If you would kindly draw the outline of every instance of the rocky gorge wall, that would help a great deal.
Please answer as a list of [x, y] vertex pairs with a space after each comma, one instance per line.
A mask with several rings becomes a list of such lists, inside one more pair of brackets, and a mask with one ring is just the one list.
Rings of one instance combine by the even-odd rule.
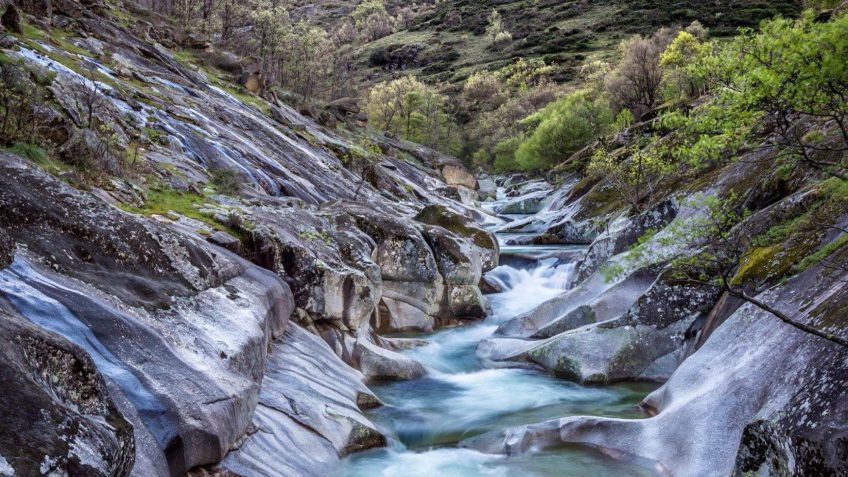
[[[478, 287], [481, 274], [498, 265], [497, 241], [476, 224], [480, 213], [461, 200], [475, 197], [476, 180], [453, 158], [381, 135], [366, 138], [325, 128], [285, 105], [228, 91], [218, 76], [179, 60], [158, 41], [170, 34], [165, 27], [120, 21], [123, 6], [61, 2], [46, 10], [40, 4], [22, 4], [27, 35], [3, 35], [2, 50], [29, 82], [39, 74], [50, 78], [49, 101], [40, 106], [52, 119], [52, 135], [63, 162], [37, 163], [4, 151], [0, 155], [0, 331], [5, 359], [0, 402], [8, 424], [0, 437], [0, 475], [252, 475], [284, 469], [292, 475], [321, 475], [347, 453], [385, 444], [385, 439], [361, 411], [381, 403], [363, 384], [368, 380], [414, 378], [426, 372], [420, 364], [393, 351], [399, 344], [379, 336], [378, 332], [424, 330], [484, 318], [488, 306]], [[110, 161], [130, 162], [121, 173], [92, 173], [76, 165], [102, 152], [97, 132], [87, 127], [81, 103], [92, 94], [97, 100], [96, 122], [111, 131]], [[223, 170], [238, 183], [236, 192], [222, 193], [214, 179]], [[363, 154], [362, 140], [370, 143], [365, 171], [351, 165]], [[119, 149], [136, 154], [118, 158]]]
[[[586, 244], [572, 289], [501, 325], [493, 336], [477, 346], [477, 357], [493, 366], [533, 367], [572, 381], [594, 384], [647, 380], [665, 383], [640, 404], [647, 418], [635, 420], [588, 417], [568, 417], [491, 433], [464, 441], [462, 445], [485, 452], [519, 455], [568, 444], [585, 445], [664, 475], [844, 475], [847, 471], [846, 348], [828, 337], [846, 337], [845, 307], [848, 303], [845, 247], [831, 247], [844, 232], [848, 214], [843, 200], [833, 198], [816, 178], [799, 175], [781, 184], [777, 195], [753, 155], [712, 170], [707, 178], [681, 187], [637, 214], [605, 193], [603, 181], [589, 184], [582, 178], [564, 180], [557, 185], [526, 179], [495, 177], [504, 196], [490, 206], [497, 210], [535, 212], [531, 217], [518, 217], [499, 226], [514, 244]], [[703, 245], [684, 243], [677, 230], [705, 218], [705, 209], [693, 205], [707, 197], [744, 197], [749, 211], [733, 230], [751, 237], [754, 249], [734, 273], [733, 280], [747, 280], [747, 294], [802, 324], [823, 332], [817, 336], [783, 322], [771, 313], [708, 284], [681, 280], [668, 258]], [[769, 246], [769, 236], [783, 236], [783, 242]], [[805, 256], [818, 254], [819, 260], [802, 262]]]
[[[555, 183], [518, 177], [477, 180], [453, 158], [384, 135], [329, 129], [283, 104], [232, 91], [218, 73], [184, 60], [165, 48], [170, 33], [160, 25], [129, 21], [119, 5], [63, 1], [46, 10], [38, 1], [21, 4], [30, 33], [0, 37], [3, 55], [28, 68], [28, 79], [48, 72], [50, 100], [42, 105], [62, 161], [38, 162], [0, 151], [0, 354], [0, 406], [7, 425], [0, 433], [0, 475], [285, 475], [324, 476], [339, 457], [387, 442], [361, 411], [381, 404], [363, 382], [420, 377], [426, 369], [395, 351], [408, 343], [380, 334], [431, 330], [484, 318], [488, 306], [479, 286], [483, 273], [499, 265], [498, 241], [478, 224], [490, 219], [472, 201], [505, 194], [509, 199], [493, 209], [498, 214], [531, 214], [499, 226], [512, 244], [585, 244], [571, 290], [504, 324], [476, 352], [487, 365], [533, 367], [572, 381], [594, 384], [650, 379], [666, 383], [642, 403], [652, 417], [639, 421], [574, 417], [493, 433], [465, 443], [482, 451], [512, 454], [568, 442], [590, 445], [672, 475], [841, 475], [846, 469], [845, 349], [780, 323], [767, 313], [711, 289], [676, 280], [665, 261], [669, 225], [701, 213], [688, 204], [698, 196], [738, 194], [753, 212], [740, 227], [757, 236], [832, 198], [802, 177], [781, 183], [775, 198], [753, 161], [738, 161], [674, 189], [646, 210], [633, 214], [598, 180], [573, 175]], [[759, 280], [748, 292], [826, 333], [844, 337], [845, 277], [822, 265], [797, 270], [785, 257], [810, 255], [835, 237], [828, 232], [769, 249], [760, 262], [745, 265]], [[99, 102], [98, 121], [112, 131], [113, 149], [137, 152], [131, 170], [94, 177], [72, 164], [98, 152], [95, 131], [86, 126], [80, 100], [93, 91]], [[643, 244], [656, 253], [645, 264], [628, 261], [627, 254], [650, 231], [656, 233]], [[223, 171], [236, 179], [238, 191], [226, 193], [213, 179]], [[847, 226], [844, 208], [828, 214], [826, 225]], [[87, 73], [96, 70], [96, 89]], [[610, 278], [608, 265], [621, 269]], [[846, 260], [837, 249], [830, 258]]]

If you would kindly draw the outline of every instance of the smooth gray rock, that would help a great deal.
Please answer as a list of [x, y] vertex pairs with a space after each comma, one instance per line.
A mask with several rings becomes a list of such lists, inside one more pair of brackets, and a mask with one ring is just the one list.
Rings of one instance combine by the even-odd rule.
[[110, 396], [106, 383], [92, 360], [84, 350], [58, 335], [39, 328], [22, 317], [13, 309], [3, 309], [9, 306], [0, 299], [0, 358], [4, 363], [0, 367], [0, 401], [2, 405], [3, 429], [0, 433], [0, 474], [18, 476], [51, 474], [60, 475], [81, 475], [103, 477], [128, 475], [135, 462], [133, 427], [118, 410]]
[[361, 339], [356, 342], [354, 351], [359, 363], [359, 368], [368, 379], [376, 381], [399, 380], [409, 380], [424, 376], [427, 372], [422, 365], [414, 360], [390, 350], [382, 348], [365, 340]]
[[61, 335], [86, 350], [100, 371], [120, 388], [137, 413], [127, 413], [134, 427], [146, 426], [154, 441], [137, 440], [140, 455], [163, 457], [171, 474], [181, 474], [193, 467], [219, 461], [243, 435], [251, 421], [263, 373], [269, 340], [283, 332], [293, 305], [290, 291], [279, 278], [224, 250], [173, 231], [164, 226], [124, 212], [72, 188], [14, 158], [0, 155], [0, 226], [27, 249], [10, 267], [0, 271], [0, 297], [31, 322]]
[[479, 179], [478, 182], [478, 191], [477, 191], [480, 201], [485, 201], [488, 199], [495, 199], [497, 191], [497, 186], [494, 180], [490, 179]]
[[[714, 331], [704, 346], [683, 362], [664, 386], [646, 398], [641, 405], [655, 415], [649, 419], [633, 420], [592, 417], [569, 417], [494, 433], [467, 441], [463, 444], [486, 452], [518, 454], [564, 443], [591, 444], [623, 458], [634, 458], [670, 475], [690, 476], [765, 475], [840, 475], [848, 472], [848, 462], [844, 457], [848, 418], [848, 349], [785, 324], [770, 314], [751, 305], [744, 305]], [[845, 338], [846, 316], [832, 311], [848, 306], [848, 296], [844, 292], [845, 274], [814, 268], [757, 297], [799, 320]]]
[[348, 366], [319, 338], [292, 324], [275, 344], [268, 361], [254, 421], [254, 430], [240, 447], [229, 454], [221, 467], [241, 475], [271, 475], [324, 476], [333, 468], [341, 457], [353, 452], [385, 444], [385, 439], [359, 410], [379, 404], [378, 400], [362, 383], [364, 376]]

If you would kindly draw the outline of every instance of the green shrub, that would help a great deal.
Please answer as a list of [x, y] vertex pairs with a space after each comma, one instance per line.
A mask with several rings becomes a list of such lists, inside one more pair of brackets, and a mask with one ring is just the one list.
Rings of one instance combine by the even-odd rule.
[[8, 149], [8, 151], [37, 163], [41, 163], [47, 160], [48, 156], [47, 151], [37, 144], [26, 142], [18, 142]]
[[531, 121], [538, 121], [538, 125], [527, 140], [521, 143], [515, 153], [515, 161], [519, 168], [529, 171], [537, 171], [550, 168], [561, 162], [599, 137], [607, 133], [613, 123], [613, 112], [609, 102], [605, 96], [587, 91], [578, 91], [547, 106], [539, 112], [526, 120]]
[[210, 179], [216, 190], [221, 194], [234, 196], [238, 194], [240, 190], [242, 182], [240, 175], [235, 170], [219, 168], [210, 170]]

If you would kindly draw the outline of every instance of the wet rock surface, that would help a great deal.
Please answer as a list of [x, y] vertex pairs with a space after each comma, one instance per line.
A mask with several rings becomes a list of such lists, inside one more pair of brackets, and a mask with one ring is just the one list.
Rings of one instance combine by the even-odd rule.
[[246, 430], [255, 406], [269, 339], [282, 333], [293, 305], [287, 287], [276, 277], [221, 249], [217, 249], [156, 224], [122, 212], [101, 201], [69, 187], [23, 162], [5, 156], [2, 160], [4, 187], [1, 195], [0, 227], [25, 247], [12, 266], [0, 272], [0, 297], [31, 322], [66, 337], [88, 353], [100, 372], [116, 384], [114, 392], [122, 395], [132, 409], [132, 425], [136, 430], [137, 442], [137, 458], [155, 468], [178, 474], [193, 467], [219, 461]]
[[360, 410], [380, 404], [378, 400], [362, 383], [362, 375], [345, 365], [321, 339], [292, 324], [276, 344], [268, 362], [264, 381], [253, 423], [253, 430], [242, 445], [228, 456], [220, 467], [240, 475], [277, 475], [322, 476], [332, 469], [339, 457], [357, 451], [385, 444], [385, 439], [362, 414]]
[[[488, 452], [519, 454], [534, 448], [572, 443], [588, 444], [650, 462], [656, 468], [674, 475], [746, 475], [751, 472], [769, 475], [838, 475], [846, 471], [845, 451], [846, 389], [842, 384], [846, 380], [848, 351], [837, 345], [784, 324], [768, 313], [749, 304], [740, 308], [714, 332], [704, 346], [682, 363], [664, 386], [646, 398], [642, 405], [656, 416], [643, 420], [620, 420], [590, 417], [565, 418], [494, 433], [470, 440], [465, 445]], [[843, 334], [844, 320], [825, 311], [846, 305], [846, 296], [832, 273], [816, 267], [759, 297], [779, 304], [782, 310], [801, 320]], [[717, 374], [715, 363], [732, 363]], [[698, 438], [692, 438], [692, 429], [699, 429]], [[809, 307], [811, 297], [817, 297]]]
[[0, 357], [3, 361], [0, 371], [0, 398], [3, 404], [3, 431], [0, 435], [0, 475], [41, 475], [48, 472], [62, 475], [127, 476], [133, 468], [135, 459], [135, 444], [132, 424], [125, 419], [112, 400], [103, 377], [85, 351], [58, 335], [42, 330], [21, 316], [5, 302], [0, 302]]
[[[148, 25], [137, 35], [102, 17], [115, 6], [53, 2], [54, 21], [81, 51], [71, 58], [54, 46], [8, 39], [3, 53], [52, 76], [49, 124], [62, 161], [77, 168], [103, 170], [103, 175], [128, 173], [125, 177], [105, 177], [87, 192], [82, 175], [67, 172], [60, 182], [29, 161], [0, 152], [0, 300], [29, 324], [76, 344], [105, 382], [103, 403], [111, 399], [107, 422], [123, 419], [127, 425], [117, 430], [78, 421], [89, 428], [85, 442], [108, 475], [273, 475], [318, 475], [347, 453], [385, 444], [385, 439], [361, 412], [379, 402], [362, 383], [370, 379], [410, 379], [425, 374], [422, 365], [396, 352], [374, 330], [431, 329], [454, 319], [481, 319], [487, 309], [477, 286], [483, 269], [497, 263], [497, 243], [474, 224], [476, 210], [458, 202], [460, 193], [473, 199], [476, 181], [457, 160], [419, 146], [380, 136], [372, 142], [382, 151], [366, 171], [350, 169], [351, 140], [284, 105], [243, 100], [210, 83], [205, 74], [188, 68], [161, 45], [205, 46], [204, 41]], [[109, 126], [113, 148], [128, 149], [131, 141], [144, 139], [143, 156], [132, 158], [143, 174], [125, 170], [115, 154], [103, 155], [104, 142], [90, 129], [80, 96], [87, 79], [63, 60], [90, 65], [107, 79], [93, 95], [98, 104], [97, 123]], [[189, 210], [158, 210], [149, 218], [119, 209], [144, 210], [153, 190], [196, 199]], [[461, 231], [414, 220], [429, 204], [441, 206], [441, 216], [462, 216]], [[356, 118], [356, 102], [338, 101], [324, 114], [312, 114], [322, 120]], [[222, 171], [233, 180], [236, 197], [222, 195], [212, 179]], [[73, 451], [56, 447], [57, 469], [77, 466]], [[11, 373], [24, 381], [34, 371], [23, 365]], [[3, 449], [0, 467], [19, 464]], [[20, 453], [33, 452], [34, 439], [21, 446]], [[59, 403], [53, 403], [55, 416], [68, 414]], [[47, 16], [37, 4], [28, 13]], [[458, 200], [444, 197], [452, 189]], [[98, 470], [75, 475], [101, 475]], [[407, 153], [421, 163], [404, 160]]]

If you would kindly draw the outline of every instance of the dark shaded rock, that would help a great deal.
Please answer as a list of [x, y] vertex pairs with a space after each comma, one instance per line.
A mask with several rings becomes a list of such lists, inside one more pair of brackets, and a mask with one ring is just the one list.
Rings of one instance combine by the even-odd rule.
[[2, 404], [3, 428], [0, 434], [0, 472], [4, 475], [43, 475], [46, 469], [56, 474], [100, 477], [128, 475], [133, 466], [135, 453], [132, 425], [121, 415], [110, 397], [106, 384], [89, 356], [81, 349], [60, 336], [41, 330], [14, 312], [5, 310], [0, 302], [0, 370], [0, 400]]
[[480, 281], [479, 286], [480, 290], [484, 295], [488, 294], [492, 294], [501, 293], [504, 291], [500, 285], [494, 280], [485, 276], [483, 276]]
[[[288, 282], [294, 294], [296, 305], [310, 316], [303, 319], [346, 330], [358, 330], [367, 326], [380, 295], [381, 272], [379, 267], [372, 259], [373, 240], [359, 230], [355, 221], [346, 214], [335, 211], [321, 212], [314, 208], [299, 206], [280, 206], [269, 204], [242, 209], [241, 218], [233, 225], [248, 239], [245, 243], [245, 255], [254, 262], [277, 273]], [[305, 327], [311, 323], [301, 322]]]
[[209, 242], [229, 250], [240, 255], [242, 247], [241, 241], [237, 238], [228, 233], [221, 231], [214, 231], [207, 239]]
[[341, 120], [345, 119], [348, 115], [358, 115], [361, 111], [360, 107], [356, 98], [347, 97], [343, 97], [330, 102], [324, 108], [329, 111]]
[[17, 9], [13, 4], [9, 4], [6, 9], [6, 10], [0, 18], [0, 23], [8, 30], [15, 33], [22, 34], [23, 32], [21, 16]]
[[15, 249], [15, 244], [13, 240], [0, 229], [0, 270], [11, 264], [13, 260]]
[[192, 295], [201, 289], [222, 284], [225, 272], [217, 267], [213, 253], [189, 241], [182, 241], [172, 232], [122, 212], [89, 195], [81, 193], [7, 153], [0, 153], [0, 224], [13, 239], [27, 244], [29, 250], [43, 256], [54, 269], [80, 279], [116, 296], [129, 305], [158, 309], [170, 306], [173, 297]]
[[182, 39], [181, 43], [183, 47], [191, 49], [202, 50], [209, 48], [211, 46], [211, 42], [207, 39], [201, 37], [197, 34], [193, 33], [189, 33]]
[[120, 172], [122, 167], [121, 160], [113, 155], [106, 146], [101, 135], [90, 128], [76, 130], [67, 142], [58, 149], [59, 156], [66, 162], [78, 166], [84, 170], [95, 171], [101, 171], [115, 174]]
[[476, 225], [472, 219], [453, 211], [442, 205], [428, 205], [415, 216], [416, 221], [426, 224], [439, 226], [457, 235], [468, 238], [475, 246], [479, 248], [483, 256], [482, 269], [483, 273], [498, 266], [499, 254], [499, 246], [494, 234]]
[[[680, 350], [686, 331], [695, 319], [710, 309], [717, 297], [715, 290], [706, 287], [677, 284], [665, 274], [659, 277], [622, 316], [611, 319], [605, 319], [618, 305], [616, 301], [627, 305], [627, 300], [613, 289], [605, 295], [573, 310], [539, 330], [533, 337], [545, 339], [519, 355], [536, 364], [563, 378], [588, 383], [600, 383], [639, 378], [646, 372], [653, 376], [659, 371], [649, 368], [665, 356]], [[667, 372], [668, 366], [663, 365], [663, 372]], [[678, 361], [671, 364], [672, 371]]]

